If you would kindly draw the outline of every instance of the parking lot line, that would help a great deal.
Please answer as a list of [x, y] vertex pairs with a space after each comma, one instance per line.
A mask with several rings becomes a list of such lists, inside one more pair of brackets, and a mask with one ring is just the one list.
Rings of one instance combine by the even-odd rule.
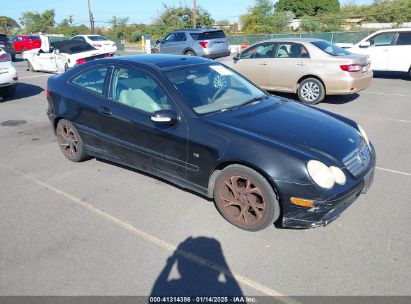
[[177, 247], [145, 232], [127, 222], [120, 219], [90, 204], [83, 200], [55, 187], [52, 186], [17, 169], [1, 163], [0, 166], [11, 171], [16, 174], [29, 180], [34, 183], [55, 193], [71, 201], [117, 226], [120, 227], [136, 236], [160, 247], [168, 251], [173, 252], [197, 264], [222, 273], [225, 275], [235, 278], [239, 282], [250, 287], [255, 290], [260, 292], [268, 296], [274, 297], [281, 302], [288, 304], [301, 304], [301, 303], [292, 298], [286, 296], [279, 292], [241, 275], [202, 257], [183, 250], [177, 249]]
[[21, 77], [19, 77], [19, 80], [31, 78], [43, 77], [48, 76], [52, 76], [52, 74], [38, 74], [40, 75], [36, 75]]
[[403, 172], [395, 170], [379, 167], [376, 167], [376, 169], [389, 172], [398, 174], [407, 176], [411, 176], [411, 173]]
[[408, 96], [403, 94], [387, 93], [376, 92], [368, 91], [363, 91], [362, 93], [374, 94], [379, 95], [393, 96], [402, 97], [406, 97]]

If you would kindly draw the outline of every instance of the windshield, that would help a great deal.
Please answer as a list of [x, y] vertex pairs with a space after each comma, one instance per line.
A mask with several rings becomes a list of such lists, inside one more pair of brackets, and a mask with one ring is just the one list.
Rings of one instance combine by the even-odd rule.
[[257, 98], [266, 97], [266, 93], [255, 86], [233, 71], [220, 64], [205, 64], [201, 65], [189, 66], [166, 71], [165, 74], [184, 98], [187, 104], [198, 114], [205, 114], [218, 111], [228, 110], [245, 104], [249, 101]]
[[350, 52], [327, 41], [321, 40], [320, 41], [310, 42], [314, 45], [323, 51], [330, 55], [335, 56], [344, 56], [352, 54]]
[[89, 39], [93, 41], [107, 41], [108, 39], [106, 37], [102, 36], [88, 36]]

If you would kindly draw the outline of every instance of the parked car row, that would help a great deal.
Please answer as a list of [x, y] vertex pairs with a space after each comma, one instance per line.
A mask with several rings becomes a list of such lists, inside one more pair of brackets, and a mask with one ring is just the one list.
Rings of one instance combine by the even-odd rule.
[[11, 61], [12, 61], [12, 56], [0, 47], [0, 101], [3, 101], [4, 98], [10, 98], [14, 96], [16, 91], [16, 86], [18, 79], [17, 72]]

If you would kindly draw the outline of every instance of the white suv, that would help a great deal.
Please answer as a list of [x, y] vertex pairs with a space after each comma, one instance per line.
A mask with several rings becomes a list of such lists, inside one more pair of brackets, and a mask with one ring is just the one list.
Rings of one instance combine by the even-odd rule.
[[375, 71], [389, 71], [408, 72], [411, 78], [411, 28], [403, 28], [401, 29], [393, 29], [381, 30], [374, 33], [365, 38], [358, 43], [349, 48], [350, 52], [355, 53], [369, 55], [371, 63], [371, 68]]

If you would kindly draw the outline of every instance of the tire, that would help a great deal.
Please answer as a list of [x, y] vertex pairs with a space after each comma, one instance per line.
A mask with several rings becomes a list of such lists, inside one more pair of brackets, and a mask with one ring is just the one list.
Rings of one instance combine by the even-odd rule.
[[230, 165], [220, 172], [215, 181], [214, 194], [214, 199], [216, 207], [222, 216], [231, 224], [241, 229], [249, 231], [258, 231], [263, 229], [274, 223], [279, 218], [280, 212], [280, 206], [275, 193], [272, 187], [264, 177], [250, 168], [240, 165]]
[[16, 60], [16, 55], [14, 55], [16, 54], [12, 55], [12, 62], [15, 62]]
[[316, 104], [320, 103], [324, 98], [325, 96], [325, 90], [324, 86], [321, 81], [315, 78], [307, 78], [302, 81], [299, 85], [297, 90], [298, 96], [301, 102], [308, 104]]
[[184, 55], [189, 56], [196, 56], [196, 54], [192, 51], [189, 50], [185, 52]]
[[89, 158], [89, 157], [85, 151], [83, 141], [78, 132], [72, 123], [65, 119], [61, 119], [58, 123], [56, 129], [57, 140], [60, 148], [64, 156], [68, 159], [74, 162], [80, 162], [85, 160]]
[[28, 64], [27, 70], [31, 72], [35, 72], [35, 71], [31, 63], [29, 62], [31, 61], [27, 61], [27, 66]]
[[4, 88], [4, 96], [8, 98], [11, 98], [15, 96], [16, 90], [16, 85], [12, 85], [10, 86], [6, 86], [8, 87]]

